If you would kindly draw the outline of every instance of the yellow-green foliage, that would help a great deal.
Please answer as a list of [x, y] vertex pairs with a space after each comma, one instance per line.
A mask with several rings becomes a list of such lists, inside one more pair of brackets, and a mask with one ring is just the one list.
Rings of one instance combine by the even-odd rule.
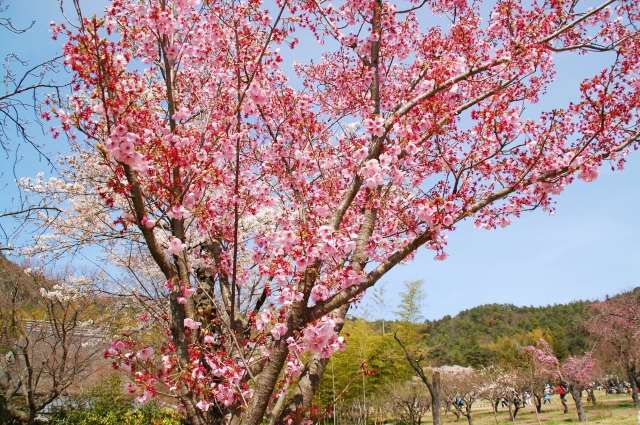
[[94, 387], [85, 394], [70, 399], [64, 407], [53, 409], [49, 423], [53, 425], [180, 425], [184, 423], [184, 414], [180, 411], [166, 407], [162, 407], [153, 401], [139, 408], [135, 407], [131, 396], [125, 394], [120, 378], [112, 374], [108, 379]]
[[[392, 382], [405, 382], [411, 379], [414, 373], [412, 368], [404, 358], [403, 352], [393, 337], [393, 331], [398, 330], [398, 336], [412, 348], [417, 349], [420, 336], [417, 332], [420, 326], [407, 323], [398, 323], [390, 324], [385, 335], [371, 323], [359, 318], [346, 320], [344, 328], [341, 334], [346, 337], [347, 347], [345, 351], [334, 354], [329, 362], [315, 399], [314, 404], [322, 408], [329, 406], [337, 395], [347, 388], [340, 401], [352, 401], [370, 397], [384, 391], [384, 386]], [[365, 373], [360, 373], [362, 362], [366, 362]]]

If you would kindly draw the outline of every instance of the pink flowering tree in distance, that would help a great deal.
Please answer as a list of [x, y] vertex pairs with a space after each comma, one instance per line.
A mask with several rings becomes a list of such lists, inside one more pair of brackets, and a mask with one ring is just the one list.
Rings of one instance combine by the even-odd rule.
[[541, 339], [535, 346], [531, 346], [525, 347], [525, 351], [530, 355], [531, 364], [533, 369], [535, 369], [537, 374], [544, 374], [553, 376], [563, 385], [567, 385], [569, 390], [575, 403], [579, 419], [582, 423], [587, 421], [582, 402], [582, 391], [595, 385], [594, 381], [596, 377], [596, 361], [588, 351], [583, 357], [571, 356], [561, 363], [554, 354], [550, 346], [545, 340]]
[[640, 382], [640, 288], [591, 305], [589, 309], [591, 316], [587, 323], [587, 327], [599, 340], [601, 347], [613, 354], [613, 358], [626, 374], [632, 390], [631, 395], [635, 406], [639, 408], [638, 386]]
[[[330, 355], [345, 346], [339, 330], [350, 305], [397, 264], [411, 260], [420, 247], [433, 251], [437, 261], [446, 259], [447, 233], [465, 218], [486, 229], [505, 226], [527, 209], [552, 209], [552, 199], [576, 178], [593, 182], [603, 164], [622, 169], [627, 152], [638, 147], [640, 88], [640, 37], [636, 29], [640, 12], [636, 1], [609, 1], [589, 9], [574, 1], [532, 2], [501, 0], [488, 5], [464, 0], [391, 2], [384, 0], [280, 0], [264, 5], [258, 0], [113, 0], [102, 17], [81, 18], [77, 24], [52, 24], [54, 37], [65, 37], [65, 62], [74, 71], [73, 92], [60, 104], [53, 102], [45, 118], [58, 118], [75, 151], [63, 176], [49, 182], [26, 180], [20, 183], [28, 190], [66, 200], [67, 211], [57, 219], [42, 222], [55, 233], [39, 239], [29, 252], [66, 251], [91, 243], [103, 244], [116, 264], [163, 283], [148, 294], [150, 318], [166, 327], [166, 343], [152, 352], [131, 336], [117, 340], [107, 354], [117, 365], [128, 364], [144, 401], [160, 392], [176, 396], [192, 424], [242, 420], [243, 424], [305, 419]], [[567, 52], [591, 53], [600, 70], [579, 84], [581, 96], [564, 107], [527, 118], [524, 107], [537, 102], [554, 76], [554, 57]], [[306, 32], [318, 38], [318, 55], [311, 63], [292, 63], [301, 85], [294, 89], [285, 73], [284, 51], [299, 45], [297, 36]]]

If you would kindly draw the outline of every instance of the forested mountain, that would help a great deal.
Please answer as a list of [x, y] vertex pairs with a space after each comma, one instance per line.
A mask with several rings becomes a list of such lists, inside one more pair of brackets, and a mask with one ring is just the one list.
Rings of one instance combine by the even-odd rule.
[[586, 301], [577, 301], [566, 304], [560, 304], [541, 307], [520, 307], [510, 304], [496, 304], [484, 305], [463, 311], [454, 317], [446, 316], [439, 320], [426, 323], [420, 332], [424, 336], [423, 342], [429, 349], [429, 359], [436, 365], [452, 364], [477, 366], [508, 360], [511, 342], [516, 342], [523, 345], [533, 343], [542, 336], [551, 343], [555, 353], [562, 360], [570, 354], [582, 354], [588, 347], [588, 333], [582, 324], [585, 318], [585, 307], [590, 303]]

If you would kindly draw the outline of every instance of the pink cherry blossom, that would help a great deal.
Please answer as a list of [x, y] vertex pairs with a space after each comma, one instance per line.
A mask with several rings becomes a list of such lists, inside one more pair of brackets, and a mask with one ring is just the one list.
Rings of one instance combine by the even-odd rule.
[[119, 340], [112, 342], [111, 345], [114, 348], [119, 350], [126, 349], [127, 347], [127, 345], [123, 342]]
[[153, 355], [154, 351], [153, 347], [147, 347], [141, 350], [137, 353], [137, 357], [144, 360], [148, 359]]
[[175, 205], [170, 208], [170, 209], [167, 214], [170, 218], [174, 219], [178, 219], [178, 220], [186, 218], [190, 216], [190, 213], [181, 205]]
[[181, 290], [184, 296], [188, 298], [189, 297], [193, 296], [196, 291], [196, 288], [181, 286]]
[[186, 244], [184, 244], [177, 238], [175, 238], [171, 240], [169, 248], [167, 249], [167, 253], [170, 255], [177, 255], [181, 253], [186, 247]]
[[113, 134], [115, 137], [119, 138], [123, 136], [127, 133], [127, 127], [126, 127], [123, 125], [119, 125], [114, 129]]
[[191, 112], [188, 108], [184, 107], [183, 108], [179, 108], [181, 109], [175, 113], [172, 118], [175, 120], [183, 120], [189, 117], [191, 113]]
[[375, 136], [382, 136], [385, 130], [384, 125], [384, 119], [378, 116], [374, 119], [365, 119], [364, 122], [366, 131], [371, 134]]
[[285, 371], [288, 375], [294, 378], [300, 375], [302, 366], [298, 359], [294, 359], [293, 361], [289, 361], [286, 366]]
[[284, 336], [287, 333], [288, 329], [287, 325], [283, 323], [277, 323], [271, 331], [271, 333], [274, 338], [274, 339], [278, 340]]
[[184, 318], [184, 325], [185, 327], [193, 330], [197, 330], [201, 325], [202, 323], [194, 320], [190, 318], [186, 318], [185, 320]]
[[205, 161], [207, 157], [207, 152], [203, 149], [201, 149], [196, 155], [196, 159], [199, 161]]
[[147, 228], [151, 228], [155, 227], [156, 222], [154, 220], [147, 217], [143, 217], [142, 221], [141, 219], [141, 224], [145, 227]]
[[212, 403], [208, 401], [203, 399], [204, 400], [200, 400], [196, 405], [197, 408], [203, 411], [208, 411], [212, 405]]
[[152, 399], [153, 395], [150, 391], [146, 390], [145, 390], [142, 395], [136, 398], [136, 402], [141, 403], [146, 403]]

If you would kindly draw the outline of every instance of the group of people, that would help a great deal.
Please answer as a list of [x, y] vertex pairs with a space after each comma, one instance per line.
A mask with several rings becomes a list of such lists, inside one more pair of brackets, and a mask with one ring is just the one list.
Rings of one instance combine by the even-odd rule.
[[[565, 384], [561, 383], [554, 389], [548, 384], [545, 385], [544, 393], [543, 398], [543, 404], [551, 404], [551, 395], [555, 393], [559, 395], [563, 402], [568, 391], [568, 389]], [[531, 398], [531, 394], [526, 390], [520, 399], [520, 394], [513, 394], [513, 401], [516, 405], [524, 407], [532, 404]], [[506, 398], [502, 398], [500, 401], [502, 407], [509, 407], [509, 400]]]
[[631, 383], [624, 381], [620, 382], [620, 381], [616, 382], [610, 381], [606, 385], [599, 388], [605, 390], [606, 394], [628, 394], [631, 390]]
[[[520, 394], [514, 391], [512, 395], [512, 399], [515, 405], [521, 406], [523, 407], [527, 405], [532, 405], [531, 398], [531, 394], [527, 391], [524, 392], [521, 400]], [[502, 407], [509, 407], [509, 401], [507, 398], [503, 398], [500, 400]]]
[[[550, 384], [545, 384], [543, 399], [543, 404], [551, 404], [551, 396], [554, 391]], [[555, 389], [555, 393], [559, 395], [563, 402], [568, 391], [566, 384], [560, 383]]]

